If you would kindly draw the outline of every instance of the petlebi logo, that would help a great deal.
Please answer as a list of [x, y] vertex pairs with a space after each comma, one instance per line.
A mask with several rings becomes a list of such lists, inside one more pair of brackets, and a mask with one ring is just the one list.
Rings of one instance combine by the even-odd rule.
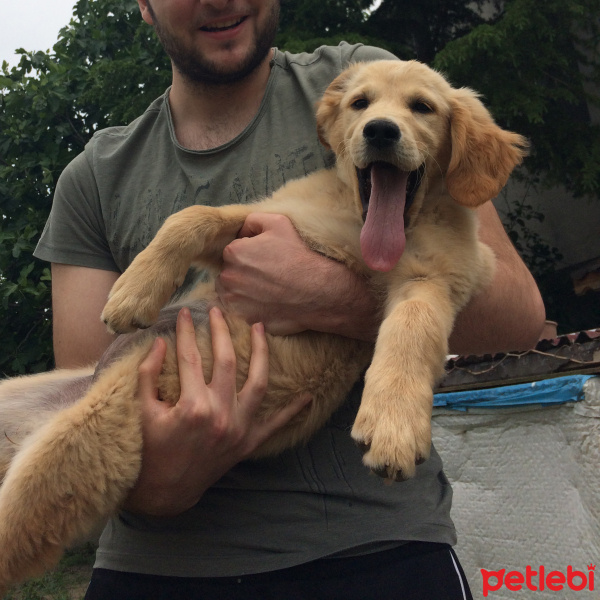
[[539, 591], [547, 590], [559, 592], [565, 590], [580, 591], [584, 590], [595, 591], [594, 575], [596, 564], [589, 564], [586, 571], [575, 569], [572, 565], [567, 566], [566, 571], [548, 570], [543, 566], [539, 566], [536, 571], [530, 564], [526, 566], [525, 572], [515, 570], [506, 572], [506, 568], [496, 571], [481, 570], [483, 581], [483, 596], [487, 597], [491, 592], [495, 592], [503, 588], [517, 592], [522, 590]]

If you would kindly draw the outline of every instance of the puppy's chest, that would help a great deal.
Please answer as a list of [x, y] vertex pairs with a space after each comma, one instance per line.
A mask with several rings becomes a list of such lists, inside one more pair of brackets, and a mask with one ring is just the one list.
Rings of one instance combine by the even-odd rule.
[[470, 243], [464, 237], [470, 237], [476, 230], [476, 217], [472, 210], [458, 205], [452, 200], [448, 200], [444, 198], [432, 200], [426, 198], [418, 211], [408, 214], [405, 223], [407, 249], [425, 246], [429, 248], [438, 246], [435, 238], [439, 235], [441, 240], [463, 239], [466, 244]]
[[422, 210], [411, 222], [406, 231], [406, 247], [394, 271], [413, 277], [414, 273], [433, 274], [443, 264], [445, 270], [450, 264], [461, 262], [467, 254], [472, 256], [478, 252], [475, 217], [469, 209], [458, 207], [435, 205], [426, 210]]

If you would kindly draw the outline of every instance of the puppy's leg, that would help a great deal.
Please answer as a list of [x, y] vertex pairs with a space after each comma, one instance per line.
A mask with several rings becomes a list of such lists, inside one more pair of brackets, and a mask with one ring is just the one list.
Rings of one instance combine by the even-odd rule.
[[207, 266], [217, 266], [221, 264], [223, 249], [234, 239], [251, 210], [256, 210], [256, 205], [234, 205], [222, 207], [192, 206], [169, 217], [145, 250], [141, 252], [114, 285], [101, 317], [113, 332], [127, 332], [147, 327], [156, 321], [160, 308], [165, 305], [173, 293], [182, 283], [189, 267], [195, 262]]
[[13, 460], [0, 489], [0, 591], [30, 576], [39, 574], [56, 563], [68, 545], [84, 536], [97, 522], [114, 512], [136, 480], [140, 469], [142, 440], [138, 405], [135, 401], [137, 378], [132, 375], [148, 349], [151, 339], [130, 355], [106, 369], [78, 403], [58, 413], [45, 425], [33, 433]]
[[443, 282], [432, 281], [408, 282], [396, 295], [389, 298], [387, 315], [381, 326], [372, 363], [366, 374], [365, 387], [360, 407], [351, 435], [366, 451], [362, 461], [374, 471], [388, 478], [399, 480], [415, 476], [415, 465], [427, 458], [430, 451], [433, 386], [443, 372], [448, 342], [456, 311], [450, 300], [449, 291]]
[[93, 368], [88, 369], [58, 370], [47, 373], [19, 377], [5, 380], [0, 383], [0, 483], [1, 483], [12, 459], [22, 446], [25, 439], [32, 433], [41, 427], [57, 412], [71, 405], [83, 396], [90, 385]]

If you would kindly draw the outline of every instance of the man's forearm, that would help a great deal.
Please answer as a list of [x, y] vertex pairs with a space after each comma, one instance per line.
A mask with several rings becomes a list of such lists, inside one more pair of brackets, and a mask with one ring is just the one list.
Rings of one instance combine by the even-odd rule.
[[501, 265], [497, 270], [496, 280], [505, 282], [504, 286], [494, 285], [475, 297], [458, 316], [450, 341], [450, 352], [456, 354], [481, 354], [532, 348], [537, 343], [544, 324], [545, 316], [544, 307], [534, 282], [532, 285], [518, 286], [513, 283], [515, 279], [512, 272], [506, 272], [506, 267]]
[[458, 354], [480, 354], [531, 348], [536, 344], [545, 322], [545, 310], [543, 301], [534, 279], [505, 234], [503, 227], [493, 206], [490, 202], [478, 210], [480, 221], [480, 238], [491, 247], [497, 257], [495, 275], [491, 285], [473, 298], [458, 316], [450, 341], [450, 352]]
[[70, 368], [86, 366], [97, 362], [104, 351], [114, 339], [114, 336], [108, 333], [105, 326], [100, 320], [100, 315], [111, 287], [118, 277], [118, 273], [85, 267], [53, 263], [52, 270], [53, 341], [56, 367], [61, 368]]

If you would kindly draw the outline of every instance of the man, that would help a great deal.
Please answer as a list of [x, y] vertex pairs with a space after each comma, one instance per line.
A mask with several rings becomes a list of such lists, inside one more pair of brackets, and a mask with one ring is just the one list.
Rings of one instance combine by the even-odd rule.
[[[358, 385], [346, 404], [308, 445], [267, 461], [240, 462], [258, 442], [252, 417], [260, 386], [223, 415], [218, 400], [207, 412], [205, 388], [189, 317], [185, 311], [179, 316], [177, 336], [183, 401], [171, 410], [158, 403], [156, 385], [165, 347], [158, 341], [139, 370], [145, 443], [142, 473], [121, 517], [113, 519], [103, 534], [88, 598], [393, 598], [470, 598], [451, 546], [456, 536], [449, 516], [451, 494], [435, 450], [411, 481], [385, 487], [362, 466], [348, 433], [361, 393]], [[36, 253], [52, 263], [55, 355], [59, 367], [95, 361], [111, 341], [98, 318], [111, 285], [157, 230], [168, 214], [194, 203], [226, 204], [270, 193], [288, 179], [331, 164], [331, 156], [317, 144], [312, 107], [327, 85], [350, 61], [389, 58], [388, 52], [357, 46], [319, 49], [315, 54], [290, 55], [271, 49], [278, 21], [278, 0], [138, 0], [143, 19], [156, 31], [173, 64], [173, 87], [130, 126], [101, 131], [64, 173], [58, 186], [51, 217]], [[372, 340], [378, 327], [376, 303], [359, 280], [342, 266], [308, 250], [285, 217], [257, 214], [249, 216], [237, 240], [226, 248], [217, 290], [224, 304], [278, 335], [313, 329]], [[499, 262], [495, 280], [460, 316], [450, 344], [454, 352], [477, 352], [532, 346], [541, 330], [545, 312], [535, 284], [506, 237], [493, 207], [480, 208], [481, 237], [494, 249]], [[293, 410], [259, 432], [265, 436], [292, 414]], [[231, 397], [221, 403], [232, 407]]]

